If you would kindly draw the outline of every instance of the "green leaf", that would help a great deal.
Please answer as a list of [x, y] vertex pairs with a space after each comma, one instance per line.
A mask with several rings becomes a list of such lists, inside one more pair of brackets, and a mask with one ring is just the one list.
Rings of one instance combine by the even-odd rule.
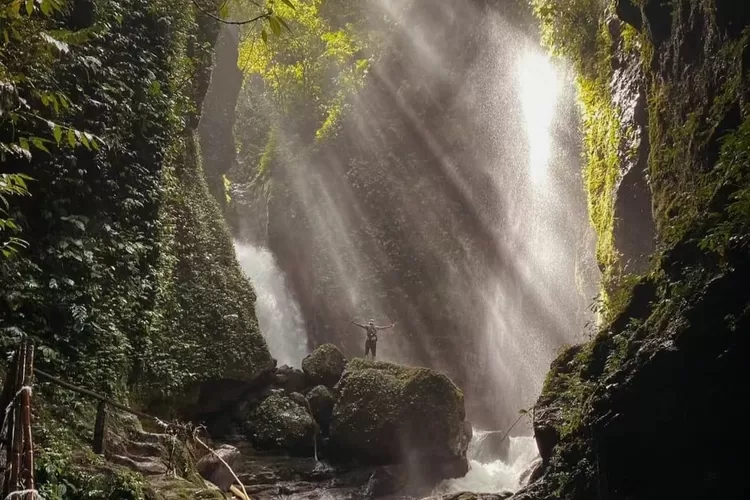
[[261, 38], [263, 42], [267, 44], [268, 43], [268, 39], [267, 34], [264, 28], [261, 32]]
[[6, 29], [3, 29], [3, 38], [5, 43], [7, 44], [10, 42], [8, 33]]
[[75, 147], [77, 143], [75, 133], [72, 129], [68, 129], [67, 136], [68, 143], [71, 147]]
[[283, 3], [288, 6], [294, 10], [296, 10], [296, 8], [294, 5], [291, 1], [292, 0], [282, 0]]
[[98, 142], [94, 136], [92, 134], [89, 139], [90, 141], [90, 143], [93, 149], [98, 151], [100, 147]]
[[34, 5], [34, 0], [26, 0], [26, 6], [25, 4], [27, 15], [31, 16], [30, 15], [33, 13]]
[[23, 149], [27, 151], [30, 151], [30, 147], [28, 139], [24, 137], [20, 137], [22, 138], [19, 138], [19, 146]]
[[53, 132], [54, 137], [58, 145], [60, 144], [62, 137], [62, 133], [63, 135], [62, 129], [59, 125], [55, 125]]
[[45, 145], [43, 139], [38, 137], [31, 137], [30, 139], [32, 144], [38, 149], [43, 151], [49, 154], [51, 154], [50, 152]]
[[276, 36], [279, 36], [281, 33], [281, 26], [278, 21], [276, 17], [272, 16], [268, 18], [268, 21], [271, 29]]
[[46, 42], [56, 48], [59, 52], [64, 54], [69, 52], [69, 47], [66, 43], [56, 39], [47, 33], [41, 31], [40, 37]]
[[90, 144], [86, 133], [77, 133], [78, 138], [83, 145], [85, 147], [89, 150], [93, 149], [92, 148]]
[[57, 98], [54, 94], [49, 94], [49, 99], [52, 103], [55, 111], [55, 115], [59, 113], [59, 103]]
[[279, 17], [277, 19], [283, 26], [283, 27], [287, 29], [287, 31], [291, 33], [292, 31], [288, 24], [285, 22], [283, 18]]
[[225, 2], [221, 7], [219, 10], [219, 15], [222, 19], [226, 19], [229, 15], [229, 11], [228, 2]]

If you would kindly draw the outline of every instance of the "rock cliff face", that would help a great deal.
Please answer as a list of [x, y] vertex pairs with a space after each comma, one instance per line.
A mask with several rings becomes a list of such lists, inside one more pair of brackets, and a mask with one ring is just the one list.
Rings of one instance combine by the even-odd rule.
[[[632, 137], [641, 139], [627, 160], [618, 157], [623, 174], [620, 191], [631, 173], [645, 167], [658, 251], [647, 273], [635, 280], [622, 304], [611, 303], [610, 320], [590, 343], [566, 350], [554, 361], [535, 409], [534, 428], [544, 465], [544, 475], [515, 496], [520, 499], [562, 498], [567, 499], [743, 498], [746, 494], [746, 438], [739, 437], [732, 425], [718, 424], [719, 414], [750, 398], [750, 376], [746, 368], [750, 345], [746, 332], [750, 325], [750, 250], [748, 243], [750, 236], [750, 122], [746, 100], [750, 96], [749, 49], [750, 5], [740, 2], [684, 0], [673, 2], [620, 0], [598, 14], [598, 29], [630, 47], [631, 56], [620, 57], [622, 45], [616, 45], [615, 56], [606, 59], [612, 70], [609, 88], [620, 125], [633, 129]], [[580, 57], [579, 69], [595, 55], [574, 49], [567, 54]], [[638, 233], [624, 233], [620, 239], [615, 225], [615, 242], [626, 241]], [[571, 39], [558, 37], [557, 43], [571, 49]], [[633, 113], [623, 113], [623, 102], [633, 102]], [[626, 199], [621, 198], [625, 212], [632, 211]], [[583, 2], [570, 3], [583, 10]], [[566, 14], [555, 14], [562, 23]]]

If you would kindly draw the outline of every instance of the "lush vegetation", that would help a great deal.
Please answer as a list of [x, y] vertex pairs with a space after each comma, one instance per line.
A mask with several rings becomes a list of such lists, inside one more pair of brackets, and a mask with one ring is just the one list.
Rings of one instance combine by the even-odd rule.
[[[69, 381], [134, 405], [148, 407], [156, 400], [168, 401], [207, 380], [221, 378], [250, 380], [273, 364], [254, 317], [254, 293], [236, 262], [230, 236], [217, 204], [207, 190], [195, 133], [209, 79], [218, 18], [227, 15], [218, 3], [183, 0], [121, 1], [14, 0], [0, 5], [0, 152], [2, 164], [0, 190], [0, 345], [7, 354], [23, 334], [36, 340], [38, 366]], [[35, 434], [40, 447], [38, 466], [44, 492], [51, 498], [141, 498], [146, 491], [116, 470], [106, 470], [101, 460], [81, 451], [92, 432], [94, 403], [43, 382], [35, 394]], [[281, 22], [268, 4], [255, 13], [266, 26]]]

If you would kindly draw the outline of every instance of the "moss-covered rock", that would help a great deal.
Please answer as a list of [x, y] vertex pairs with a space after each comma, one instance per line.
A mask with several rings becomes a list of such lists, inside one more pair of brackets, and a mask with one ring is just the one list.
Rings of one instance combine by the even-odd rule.
[[346, 366], [346, 360], [340, 350], [335, 346], [331, 344], [324, 344], [315, 349], [312, 353], [304, 358], [302, 362], [302, 369], [312, 386], [320, 384], [332, 387], [338, 382]]
[[250, 440], [256, 448], [267, 450], [279, 450], [298, 455], [312, 455], [316, 430], [315, 422], [306, 408], [286, 395], [278, 394], [272, 394], [261, 403], [251, 416], [249, 423]]
[[467, 471], [465, 454], [468, 444], [465, 422], [464, 398], [461, 390], [445, 375], [430, 369], [407, 367], [389, 363], [354, 359], [349, 365], [337, 387], [339, 398], [334, 408], [330, 432], [330, 445], [338, 454], [355, 458], [368, 463], [382, 464], [404, 462], [429, 464], [431, 469], [428, 474], [445, 477], [461, 475]]
[[329, 389], [325, 385], [320, 385], [313, 388], [307, 395], [307, 401], [310, 407], [312, 414], [320, 428], [323, 434], [327, 434], [329, 429], [335, 403], [335, 398]]

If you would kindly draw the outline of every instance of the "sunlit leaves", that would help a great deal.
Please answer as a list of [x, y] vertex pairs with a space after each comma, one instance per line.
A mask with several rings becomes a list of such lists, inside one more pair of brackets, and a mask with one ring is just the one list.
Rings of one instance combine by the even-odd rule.
[[43, 32], [39, 34], [43, 41], [49, 44], [56, 49], [59, 53], [64, 54], [69, 52], [69, 48], [68, 44], [57, 39], [47, 33]]
[[[339, 29], [332, 28], [331, 23], [320, 12], [320, 2], [312, 1], [280, 2], [273, 5], [273, 16], [268, 18], [268, 27], [275, 37], [271, 38], [264, 28], [260, 29], [260, 37], [263, 43], [256, 43], [256, 31], [249, 29], [245, 34], [240, 50], [239, 66], [247, 72], [261, 75], [272, 92], [278, 108], [294, 114], [289, 120], [293, 120], [302, 115], [315, 117], [320, 129], [316, 134], [318, 138], [326, 137], [335, 131], [346, 99], [362, 85], [368, 64], [367, 60], [355, 56], [364, 48], [357, 36], [353, 25], [347, 25]], [[298, 107], [300, 103], [314, 108], [301, 113]]]
[[275, 17], [272, 16], [268, 18], [269, 26], [270, 24], [271, 29], [276, 36], [280, 36], [281, 34], [281, 25], [279, 22]]
[[20, 229], [13, 218], [8, 216], [11, 205], [9, 198], [13, 196], [24, 196], [29, 194], [27, 182], [32, 178], [22, 173], [8, 174], [2, 173], [0, 176], [0, 253], [5, 258], [9, 258], [16, 254], [19, 250], [28, 246], [26, 241], [13, 235], [20, 230]]

